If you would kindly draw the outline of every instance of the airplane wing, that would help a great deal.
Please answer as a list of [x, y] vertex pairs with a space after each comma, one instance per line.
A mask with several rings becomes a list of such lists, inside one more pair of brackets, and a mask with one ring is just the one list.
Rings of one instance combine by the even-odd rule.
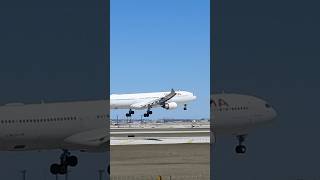
[[155, 98], [151, 100], [144, 101], [137, 103], [131, 105], [132, 108], [135, 109], [139, 109], [150, 108], [154, 106], [160, 105], [161, 106], [165, 104], [165, 102], [166, 102], [172, 98], [176, 95], [176, 92], [172, 89], [171, 88], [171, 92], [168, 94], [160, 98]]

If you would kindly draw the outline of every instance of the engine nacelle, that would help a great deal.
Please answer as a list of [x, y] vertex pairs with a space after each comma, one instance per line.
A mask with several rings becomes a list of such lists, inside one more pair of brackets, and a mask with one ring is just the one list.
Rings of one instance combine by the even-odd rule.
[[178, 103], [172, 102], [168, 103], [165, 103], [162, 107], [168, 110], [177, 108], [178, 105], [176, 104]]

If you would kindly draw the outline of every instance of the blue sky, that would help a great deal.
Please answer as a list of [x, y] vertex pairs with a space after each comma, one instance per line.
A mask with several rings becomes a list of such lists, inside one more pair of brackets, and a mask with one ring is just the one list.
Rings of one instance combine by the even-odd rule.
[[[210, 31], [209, 26], [209, 0], [198, 1], [196, 0], [156, 0], [152, 1], [148, 0], [111, 0], [111, 62], [110, 83], [111, 93], [122, 93], [162, 91], [169, 91], [171, 88], [185, 90], [193, 92], [198, 98], [196, 102], [190, 104], [189, 111], [177, 110], [167, 111], [163, 109], [157, 109], [151, 118], [205, 118], [209, 117], [210, 72], [209, 35]], [[118, 115], [123, 118], [126, 111], [118, 110], [112, 112], [111, 117]], [[140, 118], [144, 111], [136, 113], [135, 118]]]

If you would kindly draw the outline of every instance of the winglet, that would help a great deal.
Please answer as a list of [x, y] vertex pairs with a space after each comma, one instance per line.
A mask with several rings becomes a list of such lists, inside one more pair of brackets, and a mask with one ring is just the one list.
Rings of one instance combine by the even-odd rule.
[[175, 93], [174, 89], [172, 87], [171, 92], [171, 93]]

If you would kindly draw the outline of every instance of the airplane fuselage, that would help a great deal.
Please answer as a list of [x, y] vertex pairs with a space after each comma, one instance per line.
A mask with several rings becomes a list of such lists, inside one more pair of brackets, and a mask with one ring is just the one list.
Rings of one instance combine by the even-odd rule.
[[277, 114], [273, 107], [265, 101], [259, 98], [253, 96], [234, 94], [215, 94], [211, 96], [211, 103], [210, 101], [211, 109], [211, 114], [213, 121], [211, 121], [213, 129], [212, 131], [219, 134], [220, 133], [244, 134], [248, 132], [252, 128], [269, 123], [275, 118]]
[[[131, 105], [133, 105], [140, 102], [146, 102], [161, 98], [169, 94], [171, 92], [154, 92], [152, 93], [145, 93], [125, 94], [112, 94], [110, 97], [110, 108], [113, 109], [144, 109], [142, 108], [138, 108]], [[195, 100], [197, 98], [192, 93], [185, 91], [176, 91], [176, 95], [166, 102], [169, 103], [173, 102], [175, 103], [179, 106], [186, 104]], [[158, 107], [161, 105], [156, 105], [153, 107]]]
[[84, 150], [91, 147], [75, 143], [68, 143], [68, 138], [79, 133], [88, 132], [101, 128], [108, 128], [107, 107], [108, 109], [107, 101], [103, 100], [97, 101], [67, 102], [65, 103], [47, 103], [23, 105], [21, 104], [0, 106], [0, 150], [28, 150], [51, 149], [83, 149]]

